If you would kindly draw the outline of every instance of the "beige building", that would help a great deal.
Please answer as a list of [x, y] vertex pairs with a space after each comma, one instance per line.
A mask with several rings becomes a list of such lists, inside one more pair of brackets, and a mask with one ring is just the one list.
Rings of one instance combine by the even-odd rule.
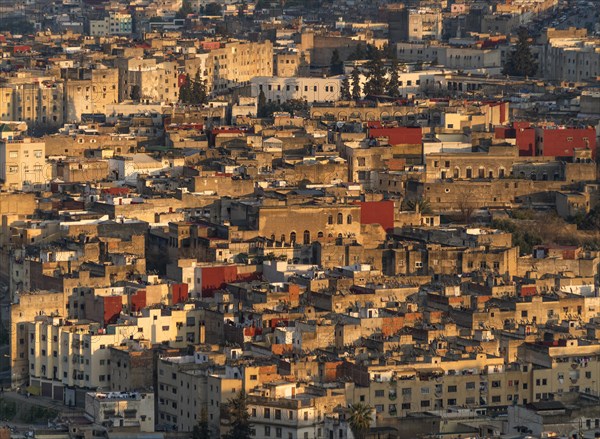
[[154, 432], [154, 393], [126, 392], [109, 392], [105, 393], [95, 392], [87, 392], [85, 399], [85, 415], [97, 424], [110, 426], [117, 431], [121, 428], [127, 428], [127, 432]]
[[248, 409], [250, 413], [250, 420], [254, 426], [257, 437], [266, 437], [304, 439], [316, 439], [324, 437], [324, 427], [325, 415], [330, 412], [336, 407], [345, 405], [345, 398], [343, 390], [318, 388], [307, 390], [298, 387], [297, 383], [283, 381], [266, 384], [248, 396]]
[[268, 40], [264, 42], [231, 42], [227, 43], [221, 48], [210, 51], [207, 64], [208, 68], [207, 81], [208, 90], [214, 93], [223, 92], [230, 88], [249, 84], [251, 79], [258, 76], [269, 76], [273, 75], [273, 50], [272, 43]]
[[0, 178], [3, 188], [13, 190], [20, 190], [44, 183], [51, 178], [47, 173], [45, 155], [45, 146], [44, 142], [35, 141], [31, 138], [9, 139], [0, 140]]
[[0, 84], [0, 118], [4, 120], [21, 121], [27, 122], [29, 126], [44, 125], [58, 127], [63, 124], [63, 106], [64, 82], [51, 77], [38, 77], [27, 76], [23, 77], [10, 78], [7, 82]]
[[64, 100], [65, 104], [64, 113], [64, 120], [70, 123], [79, 121], [82, 114], [91, 114], [96, 113], [105, 114], [107, 110], [107, 105], [113, 104], [117, 104], [119, 99], [118, 91], [118, 69], [102, 67], [93, 69], [85, 73], [83, 79], [69, 79], [65, 82], [64, 91]]
[[[242, 373], [240, 367], [219, 367], [214, 364], [215, 359], [213, 354], [209, 353], [196, 352], [193, 356], [166, 358], [159, 361], [158, 366], [158, 424], [176, 428], [179, 431], [191, 431], [205, 415], [212, 435], [218, 436], [221, 428], [221, 418], [228, 400], [236, 396], [243, 388]], [[240, 348], [237, 353], [241, 354]]]
[[169, 104], [177, 102], [179, 98], [179, 71], [177, 63], [173, 62], [157, 62], [156, 59], [135, 58], [117, 59], [119, 83], [119, 101], [123, 101], [131, 99], [138, 98], [142, 102], [157, 102]]

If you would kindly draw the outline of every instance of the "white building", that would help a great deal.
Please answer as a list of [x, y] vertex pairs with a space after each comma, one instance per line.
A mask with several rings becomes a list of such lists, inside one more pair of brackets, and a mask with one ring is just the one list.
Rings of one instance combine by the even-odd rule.
[[133, 30], [132, 23], [132, 15], [126, 12], [110, 11], [109, 14], [102, 18], [98, 19], [93, 19], [88, 22], [90, 27], [89, 31], [91, 36], [106, 36], [110, 35], [119, 36], [119, 35], [126, 36], [131, 35]]
[[154, 393], [126, 392], [109, 392], [105, 393], [95, 392], [87, 392], [85, 399], [85, 416], [97, 424], [108, 427], [117, 428], [121, 427], [132, 428], [141, 432], [154, 432]]
[[309, 103], [335, 101], [339, 100], [341, 96], [341, 85], [343, 80], [343, 76], [339, 76], [323, 78], [301, 77], [289, 77], [259, 76], [251, 79], [251, 93], [252, 97], [259, 97], [261, 90], [264, 94], [267, 102], [282, 103], [289, 100], [301, 100]]

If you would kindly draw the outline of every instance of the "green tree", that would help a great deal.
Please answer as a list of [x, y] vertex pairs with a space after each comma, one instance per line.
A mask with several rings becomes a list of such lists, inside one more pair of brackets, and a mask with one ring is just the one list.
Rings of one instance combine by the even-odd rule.
[[416, 199], [411, 199], [407, 200], [403, 203], [403, 207], [405, 210], [422, 212], [420, 213], [424, 214], [428, 214], [432, 213], [432, 209], [428, 200], [424, 198], [418, 198]]
[[257, 109], [257, 113], [258, 117], [266, 117], [266, 114], [265, 114], [267, 106], [267, 103], [265, 94], [263, 90], [260, 90], [260, 92], [258, 98]]
[[371, 416], [372, 408], [368, 405], [361, 403], [351, 404], [350, 408], [349, 425], [355, 439], [365, 439], [370, 428], [371, 420]]
[[384, 58], [389, 59], [397, 59], [397, 55], [395, 51], [395, 46], [387, 43], [383, 46], [382, 53]]
[[245, 393], [242, 389], [238, 396], [230, 399], [227, 404], [227, 409], [231, 427], [228, 433], [223, 436], [223, 439], [251, 439], [253, 432], [253, 426], [250, 422], [250, 416], [247, 407], [247, 398]]
[[181, 86], [179, 92], [179, 101], [182, 103], [189, 103], [191, 98], [191, 80], [189, 76], [189, 74], [185, 74], [184, 81]]
[[210, 439], [210, 432], [208, 424], [206, 411], [202, 409], [201, 415], [201, 419], [199, 423], [193, 428], [191, 439]]
[[191, 4], [189, 0], [184, 0], [182, 4], [182, 6], [179, 10], [176, 15], [176, 18], [183, 19], [181, 18], [186, 18], [188, 15], [193, 13], [194, 12], [192, 9]]
[[330, 63], [330, 71], [332, 75], [340, 75], [344, 73], [344, 65], [342, 60], [341, 60], [339, 52], [337, 48], [333, 51]]
[[206, 85], [204, 80], [201, 79], [199, 70], [197, 70], [193, 81], [191, 87], [190, 98], [189, 103], [195, 105], [200, 105], [205, 103], [207, 99]]
[[518, 39], [516, 44], [509, 54], [503, 70], [503, 74], [514, 76], [535, 76], [538, 67], [531, 50], [528, 31], [524, 28], [520, 28], [518, 31]]
[[399, 65], [396, 59], [393, 59], [391, 67], [389, 71], [389, 79], [387, 82], [386, 91], [389, 96], [396, 97], [400, 96], [399, 89], [400, 85], [399, 78], [398, 69], [399, 71]]
[[362, 60], [366, 58], [366, 53], [363, 45], [359, 43], [351, 53], [348, 57], [348, 60]]
[[134, 85], [133, 85], [131, 89], [130, 96], [131, 100], [138, 102], [141, 98], [141, 93], [140, 86], [136, 84]]
[[367, 71], [367, 80], [365, 84], [364, 91], [365, 95], [381, 95], [385, 93], [387, 82], [385, 76], [386, 73], [384, 64], [379, 51], [376, 48], [373, 57], [373, 58], [368, 61], [366, 65]]
[[351, 74], [352, 82], [352, 86], [351, 95], [352, 99], [357, 100], [361, 98], [360, 72], [359, 71], [357, 67], [355, 66]]
[[345, 76], [341, 84], [341, 89], [340, 91], [342, 100], [350, 100], [351, 98], [350, 82], [347, 76]]
[[293, 116], [303, 116], [308, 117], [309, 107], [307, 101], [300, 99], [292, 99], [287, 101], [280, 105], [281, 111], [289, 112]]
[[222, 14], [222, 10], [221, 6], [217, 3], [213, 2], [214, 3], [209, 3], [205, 8], [205, 14], [209, 16], [221, 16]]

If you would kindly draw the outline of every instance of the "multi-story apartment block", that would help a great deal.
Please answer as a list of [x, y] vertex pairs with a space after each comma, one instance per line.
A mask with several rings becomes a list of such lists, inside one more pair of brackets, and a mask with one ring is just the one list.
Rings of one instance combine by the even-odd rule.
[[85, 71], [80, 71], [72, 72], [68, 71], [64, 72], [65, 79], [64, 90], [64, 120], [71, 123], [80, 121], [82, 114], [105, 114], [107, 111], [107, 105], [113, 104], [117, 104], [119, 100], [118, 79], [118, 69], [108, 68], [100, 65], [96, 68]]
[[135, 58], [117, 60], [119, 72], [119, 101], [130, 100], [130, 99], [144, 101], [166, 103], [174, 103], [178, 101], [179, 97], [179, 70], [176, 62], [158, 62], [154, 59]]
[[243, 390], [242, 372], [239, 367], [221, 366], [215, 365], [212, 355], [196, 352], [193, 356], [169, 358], [160, 360], [158, 366], [158, 423], [174, 427], [179, 431], [191, 431], [203, 417], [207, 422], [212, 435], [221, 430], [222, 414], [229, 399], [234, 397]]
[[17, 77], [0, 84], [0, 117], [4, 120], [23, 121], [32, 126], [47, 126], [56, 127], [61, 126], [64, 120], [63, 104], [64, 86], [63, 82], [54, 78], [40, 77]]
[[89, 34], [94, 37], [115, 36], [128, 36], [132, 34], [133, 30], [133, 22], [131, 13], [120, 11], [111, 11], [103, 17], [89, 20]]
[[541, 47], [541, 51], [539, 55], [539, 69], [538, 74], [543, 77], [554, 80], [561, 81], [579, 82], [592, 80], [600, 76], [600, 53], [599, 42], [597, 38], [551, 38], [546, 44]]
[[95, 392], [88, 392], [85, 397], [85, 414], [89, 419], [98, 424], [118, 428], [126, 428], [133, 429], [140, 432], [155, 432], [154, 408], [155, 402], [153, 393], [143, 392], [109, 392], [105, 393]]
[[250, 394], [248, 400], [248, 409], [257, 437], [269, 437], [295, 439], [316, 439], [325, 437], [325, 431], [324, 427], [325, 415], [336, 407], [345, 405], [345, 396], [343, 390], [335, 389], [321, 389], [317, 387], [308, 389], [298, 389], [296, 383], [280, 382], [265, 384]]
[[44, 183], [48, 180], [45, 155], [45, 144], [34, 139], [25, 137], [27, 138], [4, 139], [0, 140], [0, 179], [4, 188], [11, 190], [19, 190], [36, 186]]

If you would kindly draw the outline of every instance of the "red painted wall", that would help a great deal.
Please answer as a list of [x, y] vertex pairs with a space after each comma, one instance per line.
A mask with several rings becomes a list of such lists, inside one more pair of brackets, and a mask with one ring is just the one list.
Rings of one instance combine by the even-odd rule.
[[182, 303], [188, 301], [188, 285], [186, 282], [181, 284], [171, 284], [172, 304]]
[[103, 308], [104, 324], [115, 323], [120, 314], [122, 307], [122, 296], [106, 296], [102, 297], [103, 301]]
[[422, 143], [422, 129], [419, 127], [395, 127], [391, 128], [376, 128], [368, 130], [368, 137], [387, 137], [390, 145], [397, 145], [408, 144], [413, 145]]
[[518, 147], [520, 156], [536, 156], [536, 137], [534, 128], [516, 128], [516, 143]]
[[136, 293], [129, 296], [129, 305], [130, 311], [135, 312], [140, 310], [146, 307], [147, 303], [146, 290], [137, 290]]
[[237, 267], [233, 265], [228, 266], [202, 267], [202, 297], [212, 297], [215, 290], [219, 289], [224, 287], [226, 283], [235, 281], [237, 278]]
[[539, 141], [538, 148], [541, 152], [543, 156], [570, 157], [573, 155], [573, 150], [577, 148], [581, 149], [590, 148], [592, 151], [592, 158], [596, 156], [596, 134], [594, 128], [573, 128], [557, 129], [537, 128], [536, 133]]
[[378, 201], [376, 202], [361, 202], [361, 224], [379, 224], [388, 232], [393, 231], [394, 225], [394, 201]]

